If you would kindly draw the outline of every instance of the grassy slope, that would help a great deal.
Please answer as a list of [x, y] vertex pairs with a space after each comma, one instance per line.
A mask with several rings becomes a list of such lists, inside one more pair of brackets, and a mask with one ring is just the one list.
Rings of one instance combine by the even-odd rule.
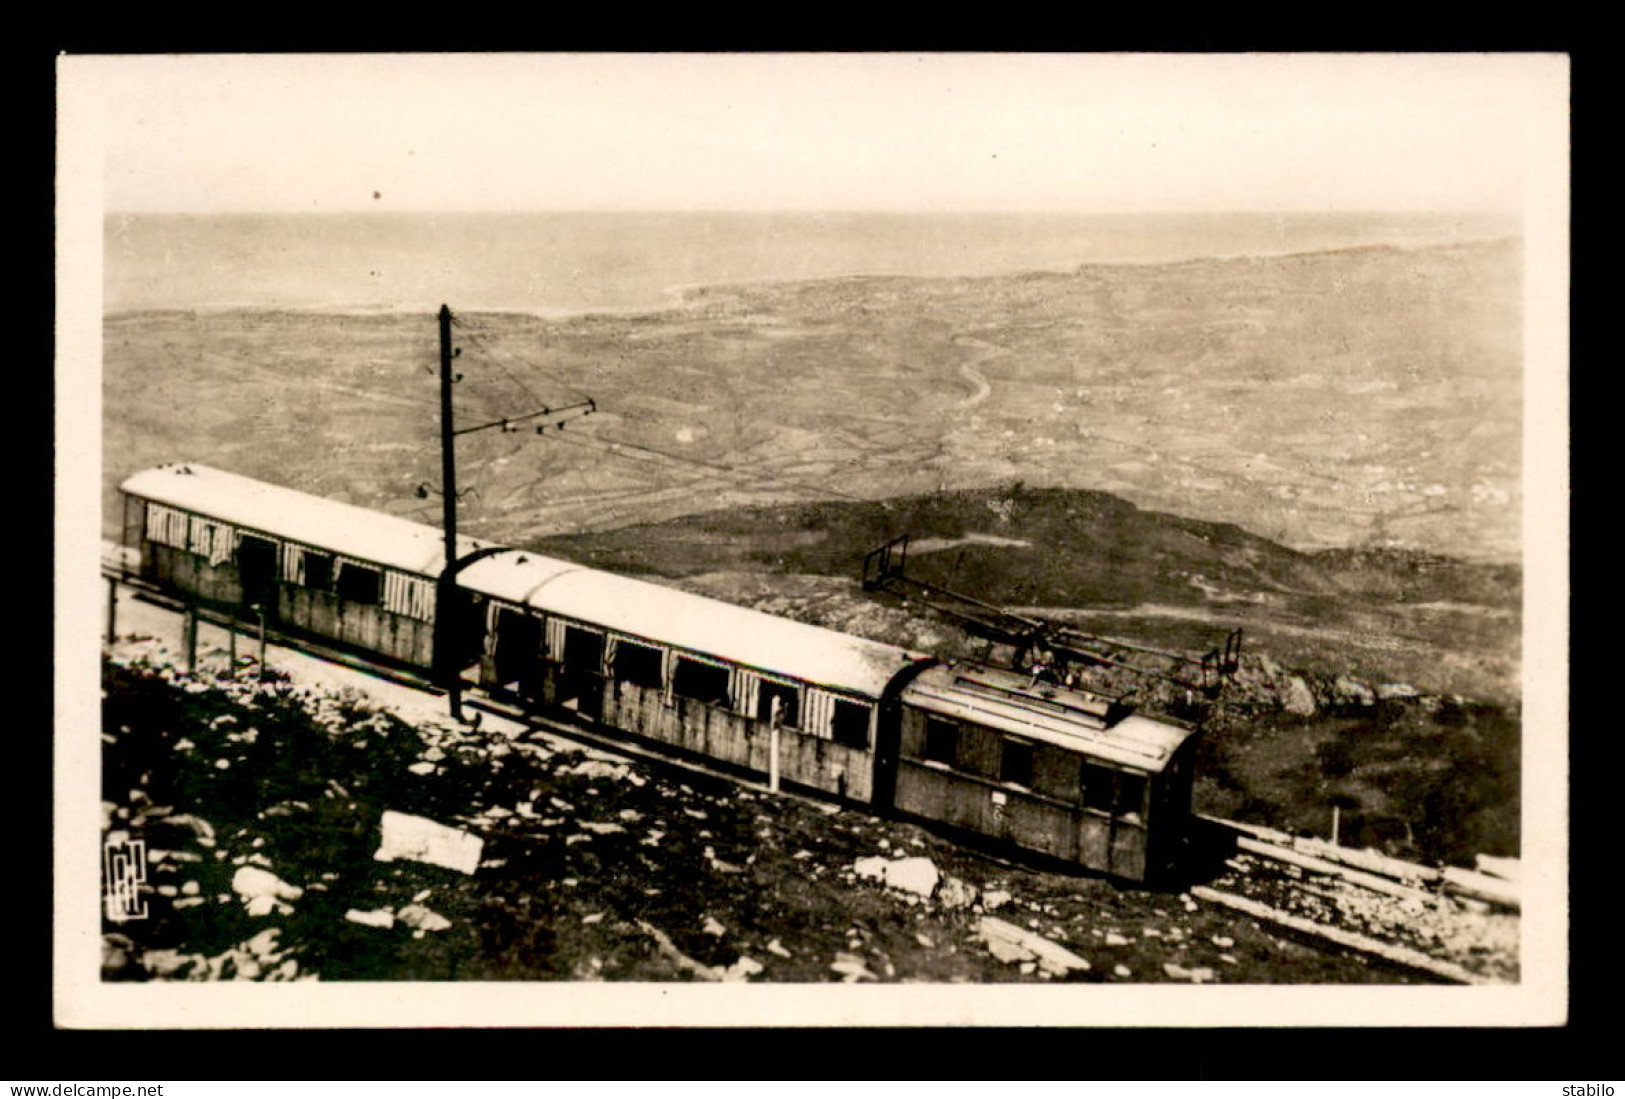
[[[1402, 551], [1299, 553], [1229, 526], [1144, 511], [1104, 493], [1012, 487], [859, 504], [840, 503], [718, 512], [602, 534], [545, 539], [535, 547], [606, 568], [652, 573], [702, 592], [883, 640], [943, 652], [975, 654], [976, 646], [952, 626], [862, 593], [856, 583], [863, 548], [900, 534], [958, 544], [911, 558], [908, 572], [986, 601], [1044, 608], [1054, 618], [1081, 623], [1109, 636], [1201, 653], [1236, 625], [1250, 637], [1243, 682], [1227, 712], [1210, 724], [1197, 794], [1200, 809], [1325, 835], [1333, 804], [1341, 809], [1343, 840], [1421, 859], [1470, 863], [1473, 853], [1516, 854], [1520, 738], [1515, 674], [1519, 589], [1518, 570]], [[1280, 713], [1270, 686], [1285, 674], [1284, 668], [1326, 687], [1348, 675], [1492, 701], [1417, 700], [1327, 706], [1308, 719]], [[993, 535], [999, 542], [960, 541], [970, 534]], [[1135, 613], [1145, 603], [1163, 614]]]

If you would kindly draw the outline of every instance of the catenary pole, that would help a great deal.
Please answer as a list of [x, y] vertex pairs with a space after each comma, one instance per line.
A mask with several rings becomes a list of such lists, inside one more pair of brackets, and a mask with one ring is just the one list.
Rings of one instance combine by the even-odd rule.
[[455, 458], [452, 387], [454, 380], [452, 375], [451, 310], [443, 304], [439, 313], [440, 362], [440, 401], [444, 551], [444, 566], [438, 586], [435, 636], [437, 640], [440, 669], [448, 694], [450, 715], [457, 720], [462, 720], [460, 692], [460, 670], [457, 666], [453, 583], [457, 552]]
[[[440, 368], [440, 427], [444, 548], [445, 564], [436, 587], [436, 620], [434, 634], [434, 661], [438, 677], [447, 690], [451, 717], [463, 721], [461, 702], [461, 638], [456, 585], [458, 567], [457, 538], [455, 440], [460, 435], [497, 428], [505, 432], [520, 430], [517, 425], [546, 417], [555, 423], [534, 425], [535, 432], [542, 435], [549, 426], [561, 430], [568, 420], [593, 413], [597, 409], [592, 398], [562, 407], [547, 407], [459, 429], [454, 426], [453, 387], [463, 376], [452, 373], [452, 362], [458, 353], [451, 343], [452, 312], [444, 303], [439, 310]], [[420, 487], [420, 496], [428, 493], [427, 485]]]

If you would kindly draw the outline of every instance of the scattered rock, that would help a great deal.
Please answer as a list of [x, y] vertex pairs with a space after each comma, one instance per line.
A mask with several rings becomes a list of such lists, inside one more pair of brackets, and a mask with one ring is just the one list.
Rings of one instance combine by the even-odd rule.
[[981, 901], [983, 907], [989, 911], [996, 911], [1012, 900], [1012, 896], [1009, 892], [1002, 890], [993, 890], [983, 894]]
[[185, 954], [177, 949], [148, 950], [141, 957], [141, 966], [155, 979], [183, 979], [200, 969], [207, 970], [208, 958], [201, 954]]
[[978, 935], [996, 958], [1007, 963], [1013, 962], [1032, 961], [1055, 977], [1077, 970], [1087, 971], [1091, 966], [1088, 961], [1042, 936], [995, 917], [984, 916], [978, 926]]
[[1227, 949], [1233, 946], [1234, 942], [1233, 938], [1225, 936], [1219, 936], [1215, 935], [1211, 940], [1214, 945], [1222, 949]]
[[379, 861], [405, 859], [434, 865], [472, 875], [479, 866], [484, 841], [478, 836], [416, 816], [385, 810], [381, 820], [382, 842], [374, 857]]
[[279, 928], [268, 928], [258, 933], [243, 944], [243, 948], [257, 957], [273, 959], [281, 952], [277, 949], [277, 940], [281, 933]]
[[561, 768], [559, 773], [591, 778], [606, 778], [618, 780], [627, 778], [630, 772], [628, 765], [588, 759], [573, 767]]
[[438, 932], [452, 928], [451, 920], [418, 903], [401, 908], [395, 916], [402, 924], [417, 931]]
[[419, 761], [408, 766], [407, 770], [412, 773], [421, 776], [426, 776], [434, 774], [437, 770], [437, 766], [433, 762]]
[[857, 859], [851, 868], [861, 879], [878, 881], [890, 888], [916, 896], [929, 898], [937, 888], [941, 875], [931, 860], [922, 856], [888, 859], [878, 856]]
[[692, 973], [701, 980], [720, 981], [725, 979], [723, 971], [699, 962], [683, 954], [665, 933], [640, 919], [637, 925], [655, 940], [662, 954], [675, 963], [681, 969]]
[[345, 919], [351, 922], [376, 928], [389, 929], [393, 927], [395, 920], [394, 914], [389, 909], [383, 909], [366, 911], [351, 909], [345, 913]]
[[768, 942], [766, 949], [771, 953], [784, 958], [788, 958], [792, 957], [792, 952], [785, 948], [782, 944], [776, 937]]
[[1295, 676], [1288, 676], [1281, 693], [1281, 706], [1288, 713], [1300, 716], [1314, 716], [1317, 712], [1317, 704], [1313, 693], [1302, 678]]
[[978, 891], [975, 886], [951, 876], [945, 876], [937, 890], [936, 899], [944, 908], [953, 909], [966, 908], [975, 904], [978, 898]]
[[577, 821], [580, 827], [592, 833], [600, 835], [620, 833], [626, 832], [626, 828], [622, 825], [617, 823], [584, 822]]
[[713, 917], [707, 915], [703, 924], [702, 929], [704, 933], [715, 936], [720, 937], [726, 934], [726, 927]]
[[133, 941], [124, 935], [111, 934], [103, 936], [102, 951], [102, 975], [105, 977], [118, 975], [135, 968]]
[[1163, 968], [1164, 972], [1172, 979], [1184, 979], [1198, 984], [1213, 981], [1216, 977], [1213, 969], [1209, 967], [1201, 967], [1187, 968], [1174, 963], [1164, 963]]
[[213, 827], [208, 821], [191, 814], [177, 814], [165, 818], [166, 825], [176, 825], [184, 827], [192, 831], [199, 846], [213, 848], [216, 844], [216, 835]]
[[1131, 940], [1126, 937], [1115, 932], [1108, 932], [1105, 936], [1104, 942], [1108, 946], [1128, 946]]
[[831, 970], [841, 974], [846, 982], [851, 983], [863, 980], [878, 981], [877, 977], [867, 966], [861, 957], [848, 953], [838, 953], [830, 966]]
[[[283, 902], [297, 901], [303, 894], [304, 890], [285, 882], [261, 867], [244, 865], [233, 874], [232, 889], [248, 903], [253, 914], [265, 914], [272, 910], [287, 909]], [[264, 904], [256, 905], [256, 901], [269, 902]], [[262, 911], [254, 912], [259, 907]]]
[[1366, 707], [1373, 705], [1376, 700], [1375, 692], [1364, 683], [1346, 674], [1340, 674], [1332, 684], [1332, 690], [1336, 700], [1343, 703]]
[[728, 981], [744, 981], [751, 977], [764, 971], [764, 965], [747, 956], [741, 956], [733, 965], [724, 970], [724, 979]]

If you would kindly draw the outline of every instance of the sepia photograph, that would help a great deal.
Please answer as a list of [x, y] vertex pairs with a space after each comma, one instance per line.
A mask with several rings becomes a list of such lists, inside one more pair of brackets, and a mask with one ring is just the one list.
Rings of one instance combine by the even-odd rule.
[[54, 1018], [65, 1028], [588, 1026], [1552, 1026], [1566, 1018], [1569, 62], [1552, 54], [499, 53], [59, 57]]

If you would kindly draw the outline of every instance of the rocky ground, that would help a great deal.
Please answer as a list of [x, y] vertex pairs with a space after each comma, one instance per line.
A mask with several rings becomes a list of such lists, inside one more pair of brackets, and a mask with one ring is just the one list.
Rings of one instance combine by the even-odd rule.
[[926, 829], [575, 746], [554, 736], [404, 720], [353, 691], [228, 673], [216, 654], [191, 675], [154, 639], [126, 638], [105, 666], [104, 834], [114, 841], [139, 839], [148, 847], [148, 917], [104, 925], [105, 980], [546, 980], [940, 982], [1408, 983], [1419, 976], [1291, 937], [1178, 893], [1127, 889], [1097, 878], [1022, 866], [957, 846]]

